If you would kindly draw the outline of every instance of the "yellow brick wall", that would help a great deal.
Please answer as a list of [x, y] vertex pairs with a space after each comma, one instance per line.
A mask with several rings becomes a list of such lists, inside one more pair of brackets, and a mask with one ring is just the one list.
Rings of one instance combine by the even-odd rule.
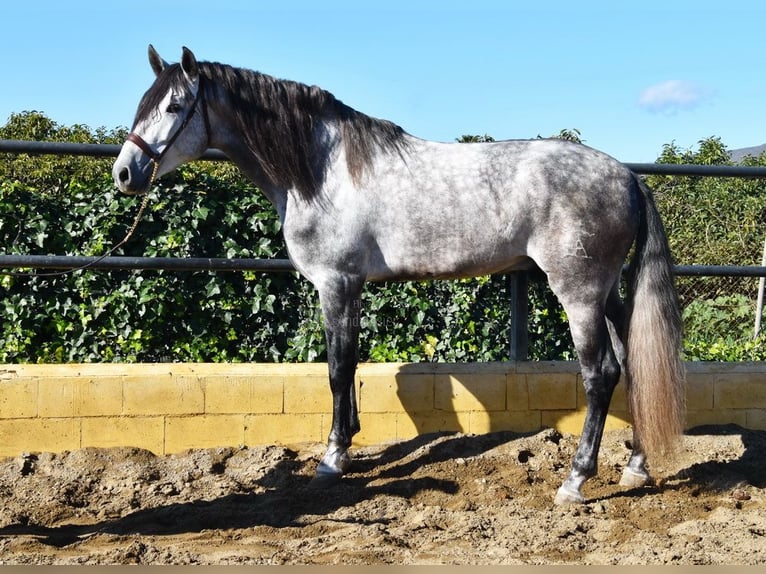
[[[60, 451], [86, 447], [137, 446], [161, 454], [193, 448], [229, 445], [290, 444], [325, 441], [330, 429], [332, 404], [325, 364], [76, 364], [68, 365], [0, 365], [0, 456], [15, 456], [24, 451]], [[576, 362], [511, 362], [478, 364], [360, 364], [355, 380], [362, 430], [355, 438], [356, 445], [375, 444], [437, 431], [457, 431], [476, 434], [503, 430], [534, 431], [547, 426], [578, 435], [584, 419], [585, 399]], [[766, 363], [689, 363], [687, 393], [688, 425], [735, 423], [749, 428], [766, 429]], [[622, 428], [630, 425], [623, 382], [619, 384], [613, 400], [606, 428]]]

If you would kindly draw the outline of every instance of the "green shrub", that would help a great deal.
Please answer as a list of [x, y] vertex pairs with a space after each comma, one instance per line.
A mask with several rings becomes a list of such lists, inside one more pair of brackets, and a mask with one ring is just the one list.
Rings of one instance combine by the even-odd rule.
[[710, 361], [757, 361], [766, 359], [766, 334], [753, 338], [753, 320], [755, 313], [755, 306], [750, 298], [740, 294], [718, 296], [712, 299], [697, 299], [688, 304], [684, 310], [683, 316], [686, 329], [685, 352], [687, 360]]

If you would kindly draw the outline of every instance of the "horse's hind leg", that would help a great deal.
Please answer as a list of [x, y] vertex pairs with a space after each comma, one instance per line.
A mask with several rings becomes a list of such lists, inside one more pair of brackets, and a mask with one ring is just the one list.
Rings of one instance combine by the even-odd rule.
[[572, 301], [568, 302], [560, 297], [569, 318], [574, 343], [578, 353], [587, 403], [587, 409], [582, 435], [575, 453], [570, 474], [556, 493], [555, 504], [584, 503], [581, 488], [585, 481], [597, 473], [598, 463], [598, 454], [611, 397], [620, 377], [620, 365], [611, 343], [603, 304], [586, 305], [581, 302]]

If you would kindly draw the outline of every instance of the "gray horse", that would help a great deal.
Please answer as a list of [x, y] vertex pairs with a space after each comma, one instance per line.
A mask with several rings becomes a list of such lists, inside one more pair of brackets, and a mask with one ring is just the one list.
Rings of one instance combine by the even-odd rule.
[[[333, 415], [327, 450], [318, 467], [317, 476], [340, 476], [349, 469], [351, 437], [360, 430], [353, 379], [358, 360], [360, 297], [365, 281], [469, 277], [504, 272], [535, 263], [544, 273], [566, 312], [580, 363], [587, 401], [587, 415], [570, 474], [556, 494], [556, 503], [583, 502], [582, 484], [597, 472], [597, 458], [610, 400], [622, 372], [626, 377], [634, 426], [633, 451], [620, 483], [634, 488], [650, 481], [645, 459], [671, 453], [684, 424], [684, 375], [681, 357], [681, 321], [666, 236], [651, 194], [639, 178], [617, 160], [585, 146], [559, 140], [522, 140], [466, 144], [432, 142], [413, 137], [393, 123], [369, 117], [344, 104], [325, 90], [222, 64], [199, 61], [184, 47], [181, 63], [167, 64], [150, 45], [148, 58], [157, 78], [140, 102], [132, 129], [112, 169], [116, 184], [124, 193], [146, 194], [155, 178], [201, 156], [209, 147], [220, 149], [263, 191], [277, 210], [292, 263], [318, 290], [325, 323]], [[625, 304], [619, 294], [622, 265], [634, 248]]]

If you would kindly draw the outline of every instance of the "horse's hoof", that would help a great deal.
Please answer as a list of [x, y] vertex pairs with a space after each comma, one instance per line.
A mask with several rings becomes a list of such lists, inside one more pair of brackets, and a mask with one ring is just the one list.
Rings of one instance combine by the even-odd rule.
[[323, 460], [318, 465], [315, 473], [317, 478], [321, 477], [330, 478], [340, 478], [346, 471], [350, 465], [350, 459], [347, 464], [337, 465], [327, 463]]
[[317, 467], [316, 474], [317, 477], [324, 476], [336, 476], [338, 478], [347, 472], [351, 465], [351, 458], [346, 450], [338, 447], [332, 446], [327, 451]]
[[619, 484], [624, 487], [634, 488], [643, 487], [651, 482], [651, 478], [649, 474], [644, 471], [638, 471], [634, 470], [629, 467], [625, 467], [622, 474]]
[[558, 490], [553, 503], [557, 505], [576, 504], [583, 504], [585, 500], [581, 493], [576, 490], [570, 489], [562, 485]]

